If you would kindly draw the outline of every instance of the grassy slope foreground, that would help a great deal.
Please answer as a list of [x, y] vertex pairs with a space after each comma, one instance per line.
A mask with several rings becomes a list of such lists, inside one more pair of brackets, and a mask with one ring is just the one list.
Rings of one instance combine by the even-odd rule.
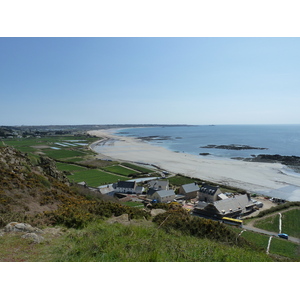
[[0, 251], [0, 261], [43, 261], [66, 262], [181, 262], [239, 262], [246, 261], [261, 262], [274, 261], [271, 257], [266, 255], [264, 252], [249, 248], [245, 248], [234, 245], [230, 245], [209, 239], [196, 237], [184, 234], [179, 231], [167, 232], [158, 228], [155, 224], [124, 225], [116, 223], [110, 224], [102, 220], [90, 223], [82, 229], [64, 229], [56, 236], [47, 234], [43, 243], [35, 244], [19, 237], [20, 234], [16, 234], [5, 237], [0, 237], [1, 250]]
[[[32, 161], [24, 154], [11, 147], [0, 147], [0, 228], [13, 221], [29, 223], [40, 228], [44, 231], [44, 239], [40, 244], [35, 244], [30, 240], [20, 238], [22, 233], [0, 233], [0, 261], [273, 261], [279, 258], [266, 255], [264, 249], [259, 248], [248, 242], [229, 227], [214, 221], [191, 217], [187, 212], [180, 208], [172, 205], [166, 206], [167, 212], [152, 218], [149, 212], [141, 209], [122, 205], [91, 195], [84, 195], [69, 185], [67, 178], [57, 170], [54, 161], [45, 157], [41, 157]], [[130, 220], [129, 225], [107, 223], [108, 218], [127, 214]]]

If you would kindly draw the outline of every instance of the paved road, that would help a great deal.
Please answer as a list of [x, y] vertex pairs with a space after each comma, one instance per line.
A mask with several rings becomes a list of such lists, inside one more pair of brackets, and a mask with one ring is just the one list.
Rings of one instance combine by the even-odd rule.
[[[243, 224], [242, 228], [247, 230], [256, 232], [261, 233], [266, 235], [275, 236], [277, 237], [277, 234], [279, 233], [267, 231], [262, 229], [257, 228], [244, 225]], [[300, 244], [300, 239], [293, 237], [289, 236], [289, 239], [288, 240], [295, 243]]]

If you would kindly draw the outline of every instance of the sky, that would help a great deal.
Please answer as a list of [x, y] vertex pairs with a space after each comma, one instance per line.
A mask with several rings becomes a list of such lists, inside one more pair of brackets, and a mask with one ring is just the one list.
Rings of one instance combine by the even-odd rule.
[[300, 107], [300, 38], [247, 37], [85, 37], [0, 37], [0, 102], [1, 106], [0, 125], [55, 125], [106, 124], [259, 124], [298, 124]]

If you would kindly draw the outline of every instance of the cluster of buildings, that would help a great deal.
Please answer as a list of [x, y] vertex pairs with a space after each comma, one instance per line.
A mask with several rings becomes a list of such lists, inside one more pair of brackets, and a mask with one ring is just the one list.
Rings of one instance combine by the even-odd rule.
[[136, 195], [140, 201], [145, 200], [149, 203], [169, 203], [175, 201], [182, 203], [189, 203], [193, 213], [209, 217], [218, 218], [228, 217], [233, 218], [238, 218], [248, 214], [260, 208], [263, 204], [251, 198], [249, 194], [241, 194], [237, 195], [230, 193], [223, 193], [219, 187], [203, 183], [199, 186], [196, 182], [182, 185], [177, 189], [177, 193], [172, 189], [170, 187], [168, 180], [163, 180], [155, 179], [149, 181], [142, 186], [138, 185], [136, 181], [119, 181], [113, 184], [98, 187], [98, 191], [102, 194], [113, 196], [116, 195]]

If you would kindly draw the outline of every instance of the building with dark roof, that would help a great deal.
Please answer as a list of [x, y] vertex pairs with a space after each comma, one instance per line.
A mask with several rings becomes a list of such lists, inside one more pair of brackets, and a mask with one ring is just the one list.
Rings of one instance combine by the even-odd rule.
[[207, 184], [203, 184], [199, 189], [198, 194], [198, 200], [210, 203], [214, 203], [213, 202], [218, 200], [218, 195], [223, 193], [222, 192], [218, 186], [212, 186]]
[[197, 204], [194, 209], [194, 212], [200, 214], [207, 215], [220, 218], [225, 217], [237, 217], [249, 214], [255, 210], [256, 204], [250, 197], [250, 196], [246, 194], [244, 195], [240, 195], [211, 203], [209, 203], [202, 201]]
[[115, 192], [118, 193], [135, 193], [135, 190], [137, 185], [135, 181], [118, 181], [118, 182], [114, 184]]

